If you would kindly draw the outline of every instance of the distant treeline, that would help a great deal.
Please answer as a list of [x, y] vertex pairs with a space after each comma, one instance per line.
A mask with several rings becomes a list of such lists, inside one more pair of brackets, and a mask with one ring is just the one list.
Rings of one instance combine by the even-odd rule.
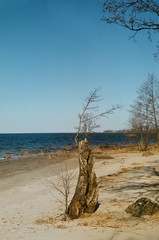
[[107, 133], [134, 133], [134, 131], [129, 129], [123, 129], [121, 130], [105, 130], [102, 132]]

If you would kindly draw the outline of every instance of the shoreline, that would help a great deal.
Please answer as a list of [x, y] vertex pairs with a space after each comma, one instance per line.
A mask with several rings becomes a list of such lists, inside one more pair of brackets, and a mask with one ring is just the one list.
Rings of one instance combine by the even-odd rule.
[[[46, 148], [41, 149], [41, 146], [38, 151], [37, 148], [32, 151], [28, 151], [30, 150], [25, 148], [23, 152], [22, 150], [18, 153], [20, 154], [13, 154], [8, 151], [7, 151], [3, 154], [0, 155], [0, 162], [4, 160], [21, 158], [22, 157], [26, 155], [27, 156], [37, 156], [41, 154], [45, 155], [50, 154], [56, 154], [56, 152], [68, 152], [70, 153], [76, 151], [75, 148], [76, 148], [75, 145], [67, 145], [63, 146], [56, 146], [54, 150], [49, 150]], [[90, 144], [90, 147], [92, 150], [99, 149], [99, 148], [105, 151], [110, 150], [128, 149], [130, 151], [134, 151], [132, 150], [138, 151], [138, 145], [135, 143], [119, 143], [121, 144], [113, 143], [105, 143], [101, 144]], [[158, 144], [155, 142], [153, 143], [149, 143], [148, 146], [147, 151], [152, 150], [159, 148]], [[51, 149], [53, 147], [49, 148]]]
[[[78, 158], [78, 151], [76, 150], [70, 150], [67, 145], [63, 150], [62, 150], [50, 153], [40, 152], [37, 154], [27, 154], [27, 151], [23, 156], [19, 156], [6, 158], [0, 161], [0, 179], [11, 174], [14, 175], [14, 173], [22, 171], [24, 172], [33, 170], [39, 168], [45, 167], [49, 165], [56, 164], [63, 162], [66, 160], [74, 158]], [[104, 156], [108, 154], [133, 153], [138, 153], [142, 155], [143, 154], [159, 153], [159, 148], [157, 144], [151, 144], [150, 146], [149, 144], [147, 151], [144, 152], [140, 151], [136, 145], [130, 145], [126, 146], [122, 145], [109, 145], [111, 146], [104, 145], [96, 147], [91, 150], [94, 152], [95, 157], [100, 159], [100, 154], [104, 154]]]
[[[20, 156], [24, 152], [30, 152], [30, 154], [37, 154], [41, 151], [45, 151], [49, 153], [53, 153], [60, 150], [61, 151], [63, 147], [68, 146], [74, 146], [75, 142], [74, 143], [75, 134], [73, 133], [50, 133], [44, 134], [46, 133], [33, 134], [27, 133], [29, 134], [1, 134], [0, 137], [0, 157], [3, 159], [5, 155], [9, 155], [12, 157]], [[93, 148], [95, 147], [99, 147], [103, 145], [106, 145], [110, 147], [112, 146], [121, 145], [126, 146], [130, 145], [134, 142], [132, 140], [127, 137], [127, 133], [92, 133], [91, 136], [90, 140], [90, 144]]]

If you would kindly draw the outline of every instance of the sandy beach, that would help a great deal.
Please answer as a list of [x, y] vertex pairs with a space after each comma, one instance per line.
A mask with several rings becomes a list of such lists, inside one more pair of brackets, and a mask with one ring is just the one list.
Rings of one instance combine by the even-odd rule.
[[95, 213], [91, 214], [85, 214], [79, 219], [73, 221], [68, 219], [65, 222], [61, 214], [65, 211], [59, 200], [62, 200], [62, 196], [50, 184], [51, 181], [56, 183], [60, 172], [67, 167], [69, 171], [76, 171], [73, 187], [71, 191], [73, 195], [78, 175], [78, 161], [77, 154], [53, 154], [53, 155], [21, 157], [14, 159], [7, 159], [0, 162], [0, 204], [1, 208], [0, 215], [0, 240], [17, 240], [21, 239], [30, 240], [54, 240], [88, 239], [97, 240], [159, 240], [159, 213], [149, 216], [142, 216], [141, 218], [133, 217], [124, 211], [127, 207], [141, 197], [147, 197], [159, 203], [159, 152], [156, 151], [148, 156], [142, 156], [142, 152], [125, 152], [119, 149], [115, 151], [105, 151], [97, 152], [96, 156], [94, 169], [100, 183], [99, 196], [99, 207]]

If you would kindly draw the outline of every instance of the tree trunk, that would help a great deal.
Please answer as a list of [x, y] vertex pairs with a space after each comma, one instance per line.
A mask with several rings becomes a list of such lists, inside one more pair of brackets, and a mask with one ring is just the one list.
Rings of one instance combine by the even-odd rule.
[[97, 182], [96, 174], [93, 171], [93, 154], [90, 148], [89, 147], [87, 139], [84, 139], [86, 140], [80, 142], [79, 145], [79, 176], [78, 181], [74, 195], [68, 209], [68, 213], [69, 217], [73, 219], [78, 218], [80, 217], [82, 213], [92, 213], [96, 210], [98, 203], [98, 193], [99, 185]]

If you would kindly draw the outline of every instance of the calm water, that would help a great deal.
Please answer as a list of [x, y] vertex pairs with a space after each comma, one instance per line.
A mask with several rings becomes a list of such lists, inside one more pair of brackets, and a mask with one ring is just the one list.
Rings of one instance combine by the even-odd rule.
[[[70, 145], [70, 146], [74, 145], [74, 141], [75, 135], [74, 133], [51, 133], [46, 134], [42, 133], [44, 134], [0, 134], [0, 156], [1, 160], [6, 153], [13, 155], [14, 156], [21, 155], [23, 151], [27, 151], [31, 153], [37, 153], [41, 150], [51, 152], [53, 152], [57, 150], [60, 150], [62, 147]], [[109, 145], [121, 144], [123, 145], [127, 144], [127, 140], [124, 134], [122, 133], [92, 133], [90, 139], [90, 143], [93, 147], [94, 145], [98, 145], [111, 144]]]

